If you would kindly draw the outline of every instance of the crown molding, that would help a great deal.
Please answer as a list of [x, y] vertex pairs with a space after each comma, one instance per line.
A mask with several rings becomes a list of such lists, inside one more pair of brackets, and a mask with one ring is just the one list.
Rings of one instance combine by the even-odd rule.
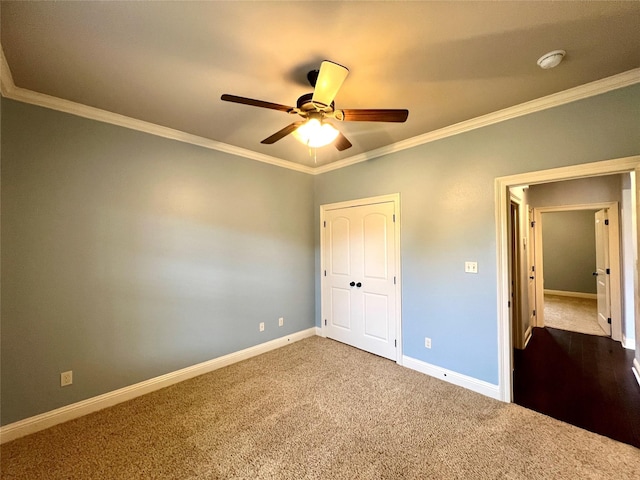
[[349, 157], [324, 166], [312, 167], [302, 165], [282, 159], [155, 124], [59, 98], [24, 89], [15, 85], [1, 45], [0, 46], [0, 93], [6, 98], [47, 108], [94, 120], [119, 126], [182, 142], [313, 175], [321, 174], [425, 144], [526, 115], [605, 93], [614, 90], [640, 83], [640, 67], [622, 73], [481, 116], [404, 140], [367, 152]]
[[43, 107], [102, 122], [111, 124], [165, 138], [175, 140], [273, 165], [309, 174], [313, 174], [313, 168], [249, 150], [188, 133], [100, 109], [71, 101], [21, 88], [15, 85], [5, 56], [0, 45], [0, 91], [4, 97], [21, 102]]
[[13, 80], [12, 75], [2, 48], [0, 44], [0, 93], [4, 96], [8, 98], [8, 93], [11, 89], [15, 89], [15, 85]]
[[640, 83], [640, 67], [622, 73], [537, 99], [478, 117], [407, 139], [375, 150], [334, 162], [328, 165], [318, 167], [314, 169], [314, 174], [319, 174], [342, 168], [379, 157], [456, 135], [515, 118], [555, 107]]

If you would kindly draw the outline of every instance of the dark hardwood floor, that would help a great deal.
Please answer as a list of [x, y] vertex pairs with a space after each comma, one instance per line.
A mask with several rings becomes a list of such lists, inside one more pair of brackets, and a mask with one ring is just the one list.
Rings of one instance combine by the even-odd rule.
[[640, 448], [640, 388], [631, 370], [634, 352], [623, 348], [620, 343], [605, 337], [595, 336], [550, 328], [534, 328], [533, 335], [525, 350], [514, 350], [514, 402], [520, 405], [585, 429]]

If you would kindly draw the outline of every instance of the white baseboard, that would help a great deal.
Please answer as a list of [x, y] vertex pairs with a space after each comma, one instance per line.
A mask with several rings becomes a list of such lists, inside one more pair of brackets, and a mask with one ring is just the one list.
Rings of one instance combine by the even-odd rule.
[[411, 357], [403, 356], [403, 366], [453, 384], [459, 386], [463, 387], [489, 397], [499, 400], [501, 399], [499, 386], [480, 380], [418, 360]]
[[597, 299], [597, 293], [592, 293], [574, 292], [568, 291], [554, 290], [544, 289], [544, 295], [552, 295], [569, 297], [580, 298]]
[[94, 397], [22, 420], [0, 427], [0, 444], [5, 443], [24, 436], [114, 405], [218, 369], [250, 358], [317, 334], [318, 328], [314, 327], [276, 339], [236, 352], [157, 377], [126, 387]]
[[635, 350], [636, 348], [636, 343], [635, 338], [630, 338], [626, 337], [623, 333], [622, 340], [622, 346], [626, 349]]

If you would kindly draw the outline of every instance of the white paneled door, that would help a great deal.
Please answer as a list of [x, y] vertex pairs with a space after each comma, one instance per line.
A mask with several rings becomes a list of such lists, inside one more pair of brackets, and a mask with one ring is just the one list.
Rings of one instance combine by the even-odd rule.
[[603, 209], [595, 213], [596, 258], [596, 271], [595, 273], [597, 285], [597, 300], [598, 322], [603, 331], [611, 336], [611, 303], [610, 280], [609, 255], [609, 237], [607, 215], [607, 210]]
[[323, 224], [324, 244], [323, 301], [324, 333], [328, 337], [384, 357], [396, 360], [396, 290], [397, 272], [396, 263], [395, 204], [391, 201], [381, 203], [326, 210]]

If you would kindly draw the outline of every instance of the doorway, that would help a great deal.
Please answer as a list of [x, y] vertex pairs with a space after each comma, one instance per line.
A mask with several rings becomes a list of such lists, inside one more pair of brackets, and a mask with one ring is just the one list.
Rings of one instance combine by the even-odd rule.
[[[617, 202], [598, 203], [534, 208], [535, 251], [536, 279], [536, 301], [537, 321], [535, 326], [545, 327], [545, 295], [553, 294], [580, 297], [580, 293], [572, 290], [585, 290], [584, 281], [597, 283], [601, 286], [594, 293], [597, 303], [597, 308], [600, 313], [600, 327], [609, 336], [618, 341], [622, 341], [622, 309], [623, 301], [621, 289], [622, 264], [621, 260], [619, 206]], [[583, 212], [593, 217], [591, 232], [594, 236], [593, 253], [595, 262], [593, 266], [586, 265], [579, 286], [573, 289], [545, 283], [545, 263], [545, 251], [549, 256], [549, 251], [545, 246], [545, 217], [549, 214], [572, 213]], [[559, 285], [566, 285], [567, 280], [563, 279]], [[562, 262], [562, 258], [552, 259], [558, 263]]]
[[[638, 439], [628, 421], [640, 405], [640, 400], [634, 392], [635, 382], [631, 370], [633, 353], [611, 338], [611, 318], [615, 317], [615, 331], [621, 330], [620, 309], [611, 306], [621, 300], [619, 287], [621, 272], [618, 209], [618, 202], [534, 208], [533, 230], [539, 239], [535, 249], [537, 260], [537, 284], [543, 287], [543, 294], [533, 306], [541, 312], [530, 341], [522, 349], [514, 342], [513, 361], [513, 401], [517, 404], [563, 421], [618, 440], [637, 445]], [[583, 198], [622, 189], [622, 176], [617, 175], [606, 178], [555, 183], [530, 187], [523, 198], [535, 205], [543, 205], [550, 201], [559, 202], [568, 199]]]
[[[633, 156], [619, 159], [597, 162], [497, 178], [495, 182], [495, 193], [497, 240], [496, 248], [497, 252], [497, 299], [498, 305], [499, 385], [500, 399], [507, 402], [513, 402], [512, 355], [513, 348], [509, 308], [509, 256], [510, 242], [508, 225], [510, 214], [510, 203], [509, 188], [514, 186], [540, 184], [550, 182], [633, 172], [640, 172], [640, 156]], [[627, 300], [632, 302], [637, 311], [638, 305], [638, 294]], [[639, 333], [636, 329], [635, 335], [637, 339]], [[538, 294], [540, 289], [536, 288]]]

